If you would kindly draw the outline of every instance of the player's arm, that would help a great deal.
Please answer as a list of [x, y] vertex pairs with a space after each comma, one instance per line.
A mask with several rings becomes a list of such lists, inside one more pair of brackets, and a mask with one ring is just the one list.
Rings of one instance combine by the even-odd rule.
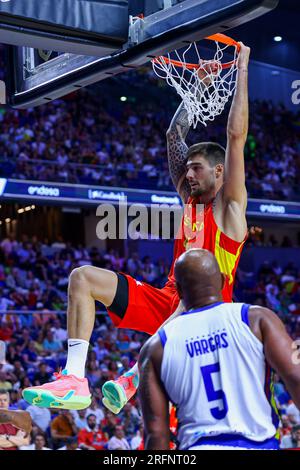
[[248, 68], [250, 49], [241, 43], [241, 48], [238, 59], [237, 85], [230, 111], [227, 126], [227, 142], [225, 162], [224, 184], [222, 190], [222, 198], [225, 205], [232, 204], [245, 212], [246, 207], [247, 195], [245, 183], [244, 149], [248, 132], [248, 117], [249, 113], [248, 98]]
[[190, 188], [185, 178], [186, 172], [186, 166], [185, 166], [188, 147], [185, 142], [190, 126], [188, 122], [188, 114], [182, 102], [176, 112], [171, 122], [168, 130], [166, 134], [167, 140], [168, 161], [170, 174], [173, 183], [178, 193], [184, 202], [186, 202], [190, 193]]
[[142, 409], [144, 422], [145, 450], [169, 450], [170, 435], [169, 422], [169, 402], [160, 378], [160, 370], [163, 353], [163, 349], [158, 335], [155, 335], [144, 345], [140, 353], [138, 361], [140, 377], [139, 393]]
[[16, 435], [12, 436], [12, 435], [5, 436], [1, 435], [0, 438], [0, 447], [7, 449], [11, 448], [12, 447], [17, 447], [29, 445], [30, 441], [30, 437], [29, 436], [25, 437], [25, 432], [19, 430]]
[[300, 353], [296, 350], [295, 344], [286, 331], [285, 326], [275, 313], [266, 308], [256, 307], [251, 307], [249, 311], [249, 317], [256, 315], [259, 317], [259, 328], [262, 341], [264, 345], [264, 351], [266, 359], [270, 366], [276, 371], [283, 381], [297, 407], [300, 409]]
[[29, 445], [30, 441], [30, 436], [25, 437], [25, 432], [21, 430], [19, 430], [15, 436], [9, 436], [9, 440], [13, 445], [18, 447], [23, 446]]
[[3, 449], [8, 449], [12, 447], [16, 447], [8, 440], [6, 435], [0, 435], [0, 450]]

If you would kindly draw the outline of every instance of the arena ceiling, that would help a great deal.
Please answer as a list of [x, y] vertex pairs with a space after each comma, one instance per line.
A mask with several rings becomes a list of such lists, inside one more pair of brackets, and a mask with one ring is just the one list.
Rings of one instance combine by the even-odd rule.
[[[237, 28], [230, 30], [230, 34], [236, 39], [241, 40], [252, 48], [252, 59], [261, 61], [287, 68], [300, 71], [300, 0], [280, 0], [278, 7], [269, 13]], [[274, 42], [274, 36], [282, 36], [282, 42]]]

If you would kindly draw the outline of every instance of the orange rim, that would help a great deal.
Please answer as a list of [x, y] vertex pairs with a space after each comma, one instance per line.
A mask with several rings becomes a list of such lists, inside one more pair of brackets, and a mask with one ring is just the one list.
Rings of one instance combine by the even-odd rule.
[[[229, 46], [236, 47], [239, 54], [241, 47], [239, 43], [233, 39], [226, 35], [221, 33], [219, 33], [203, 38], [207, 40], [216, 41]], [[164, 62], [168, 64], [172, 64], [176, 67], [181, 67], [185, 66], [185, 68], [190, 69], [198, 69], [200, 64], [187, 63], [180, 61], [174, 60], [163, 56]], [[231, 67], [236, 61], [235, 60], [222, 64], [222, 69], [226, 69]], [[153, 62], [160, 63], [162, 62], [158, 56], [157, 58], [153, 59]]]

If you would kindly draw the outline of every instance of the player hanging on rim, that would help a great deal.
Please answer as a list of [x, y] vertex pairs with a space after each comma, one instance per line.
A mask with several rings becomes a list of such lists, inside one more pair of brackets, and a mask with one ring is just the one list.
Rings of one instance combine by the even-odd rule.
[[[172, 180], [185, 206], [185, 214], [182, 220], [182, 237], [175, 240], [174, 258], [167, 284], [161, 290], [142, 282], [137, 281], [128, 275], [90, 266], [83, 266], [72, 271], [69, 281], [68, 298], [68, 355], [65, 369], [57, 377], [55, 381], [41, 386], [27, 388], [23, 392], [24, 398], [30, 403], [43, 407], [71, 409], [87, 408], [92, 400], [85, 374], [85, 363], [95, 318], [95, 300], [99, 301], [106, 306], [109, 314], [115, 325], [120, 328], [127, 328], [153, 334], [174, 312], [178, 313], [182, 309], [176, 289], [173, 270], [175, 261], [183, 252], [191, 247], [205, 248], [216, 256], [221, 270], [227, 277], [222, 293], [224, 301], [231, 302], [235, 274], [242, 248], [247, 235], [246, 211], [247, 195], [245, 185], [244, 150], [248, 129], [248, 66], [250, 49], [241, 43], [237, 66], [237, 85], [229, 115], [227, 129], [227, 145], [226, 150], [218, 144], [209, 142], [196, 144], [188, 148], [185, 142], [189, 129], [187, 111], [180, 105], [172, 121], [167, 134], [169, 168]], [[135, 393], [139, 382], [137, 365], [116, 381], [110, 381], [103, 385], [104, 405], [115, 413], [119, 412], [125, 404]], [[203, 208], [201, 218], [204, 224], [196, 222], [196, 208], [201, 204]]]

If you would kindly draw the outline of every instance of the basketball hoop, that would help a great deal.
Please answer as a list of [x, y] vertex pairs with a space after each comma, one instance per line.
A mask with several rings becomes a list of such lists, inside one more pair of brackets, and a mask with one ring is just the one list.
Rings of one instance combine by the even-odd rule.
[[[208, 121], [213, 121], [216, 116], [222, 113], [229, 98], [233, 93], [236, 87], [236, 82], [237, 60], [240, 49], [240, 44], [224, 34], [217, 34], [204, 38], [215, 43], [216, 50], [212, 59], [207, 60], [201, 57], [198, 43], [193, 42], [189, 44], [187, 48], [183, 51], [174, 51], [166, 56], [159, 56], [152, 60], [153, 69], [157, 76], [166, 80], [167, 83], [175, 89], [183, 101], [186, 110], [188, 114], [189, 124], [195, 128], [199, 122], [206, 126]], [[230, 55], [231, 60], [226, 61], [224, 56]], [[196, 57], [197, 63], [194, 63]], [[193, 59], [192, 63], [189, 58]]]

